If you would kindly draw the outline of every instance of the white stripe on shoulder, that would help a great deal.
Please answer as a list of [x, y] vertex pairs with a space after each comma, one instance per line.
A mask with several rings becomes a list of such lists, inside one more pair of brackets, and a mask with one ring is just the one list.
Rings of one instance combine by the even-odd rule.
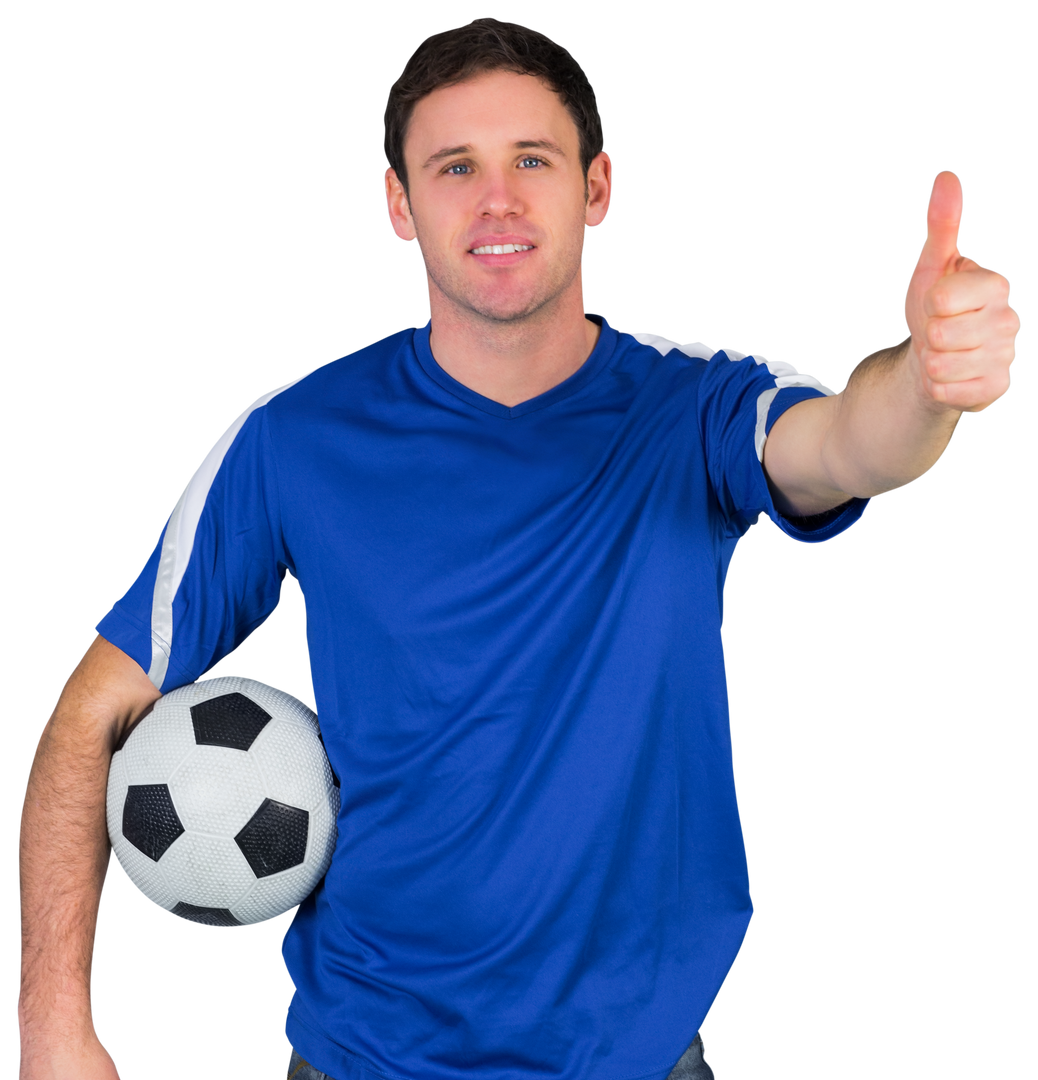
[[826, 396], [833, 396], [833, 392], [811, 376], [799, 374], [791, 365], [781, 362], [771, 362], [760, 356], [754, 354], [751, 358], [759, 365], [765, 366], [771, 375], [775, 377], [775, 386], [762, 392], [757, 398], [757, 413], [754, 437], [755, 450], [759, 461], [763, 462], [764, 445], [767, 439], [767, 421], [771, 405], [780, 390], [789, 387], [801, 387], [814, 389]]
[[793, 363], [780, 357], [773, 360], [762, 352], [745, 352], [727, 345], [716, 349], [698, 337], [684, 342], [652, 330], [623, 330], [623, 334], [629, 334], [641, 345], [651, 346], [663, 357], [674, 348], [688, 356], [698, 356], [700, 360], [711, 360], [721, 351], [734, 363], [752, 356], [755, 363], [767, 367], [769, 374], [774, 375], [774, 387], [770, 387], [757, 397], [757, 420], [753, 441], [757, 451], [757, 461], [764, 461], [764, 445], [767, 440], [768, 410], [779, 391], [789, 387], [809, 387], [822, 393], [827, 397], [836, 393], [836, 389], [809, 372], [803, 372]]
[[261, 397], [234, 421], [210, 452], [192, 478], [176, 506], [168, 522], [163, 541], [153, 594], [151, 626], [152, 654], [148, 677], [160, 691], [167, 673], [173, 635], [172, 614], [173, 602], [189, 562], [199, 521], [209, 492], [225, 456], [237, 435], [252, 413], [292, 386], [294, 381]]
[[630, 335], [641, 344], [654, 348], [663, 356], [676, 349], [685, 355], [694, 358], [699, 358], [709, 360], [716, 351], [701, 342], [681, 345], [659, 336], [647, 334], [634, 334]]

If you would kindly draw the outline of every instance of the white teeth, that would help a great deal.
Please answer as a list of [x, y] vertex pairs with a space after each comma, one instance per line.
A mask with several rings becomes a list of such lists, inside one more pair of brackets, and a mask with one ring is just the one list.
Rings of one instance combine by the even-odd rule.
[[508, 254], [530, 250], [532, 249], [532, 245], [506, 244], [502, 245], [486, 245], [472, 249], [472, 253], [476, 255], [503, 254]]

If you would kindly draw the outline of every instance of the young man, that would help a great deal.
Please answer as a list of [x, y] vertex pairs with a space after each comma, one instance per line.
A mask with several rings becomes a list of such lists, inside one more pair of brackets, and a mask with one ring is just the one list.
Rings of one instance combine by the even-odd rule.
[[762, 511], [799, 540], [825, 540], [854, 522], [869, 497], [920, 476], [940, 455], [962, 410], [980, 410], [1006, 390], [1017, 324], [1004, 279], [958, 256], [959, 182], [949, 173], [936, 179], [927, 241], [907, 294], [908, 340], [863, 361], [839, 396], [789, 368], [620, 333], [583, 311], [580, 269], [583, 229], [605, 218], [612, 180], [591, 88], [571, 57], [539, 34], [490, 19], [424, 42], [393, 89], [386, 117], [388, 211], [398, 236], [419, 240], [428, 272], [432, 320], [328, 366], [259, 402], [235, 423], [192, 480], [141, 577], [106, 618], [43, 734], [27, 797], [23, 836], [24, 948], [22, 1079], [111, 1080], [117, 1072], [91, 1029], [88, 989], [93, 926], [108, 854], [103, 797], [112, 746], [160, 693], [199, 677], [267, 617], [286, 569], [299, 577], [306, 599], [314, 688], [329, 756], [343, 783], [338, 848], [325, 882], [300, 908], [284, 946], [297, 991], [288, 1019], [295, 1077], [499, 1078], [550, 1073], [566, 1080], [710, 1076], [696, 1032], [740, 945], [751, 909], [732, 776], [720, 643], [720, 589], [735, 542]]

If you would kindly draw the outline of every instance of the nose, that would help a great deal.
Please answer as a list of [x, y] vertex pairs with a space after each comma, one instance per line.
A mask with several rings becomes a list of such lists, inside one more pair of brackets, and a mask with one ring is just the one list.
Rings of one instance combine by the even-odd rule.
[[484, 174], [484, 182], [480, 189], [477, 208], [477, 214], [481, 217], [497, 219], [503, 219], [514, 216], [521, 216], [525, 210], [514, 174], [511, 169], [495, 169]]

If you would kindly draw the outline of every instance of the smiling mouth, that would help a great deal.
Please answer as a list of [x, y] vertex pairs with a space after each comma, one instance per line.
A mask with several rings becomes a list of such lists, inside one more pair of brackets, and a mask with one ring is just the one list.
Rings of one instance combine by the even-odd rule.
[[470, 249], [470, 253], [476, 255], [494, 255], [509, 254], [531, 250], [534, 245], [519, 245], [510, 244], [490, 245], [486, 245], [476, 248]]

